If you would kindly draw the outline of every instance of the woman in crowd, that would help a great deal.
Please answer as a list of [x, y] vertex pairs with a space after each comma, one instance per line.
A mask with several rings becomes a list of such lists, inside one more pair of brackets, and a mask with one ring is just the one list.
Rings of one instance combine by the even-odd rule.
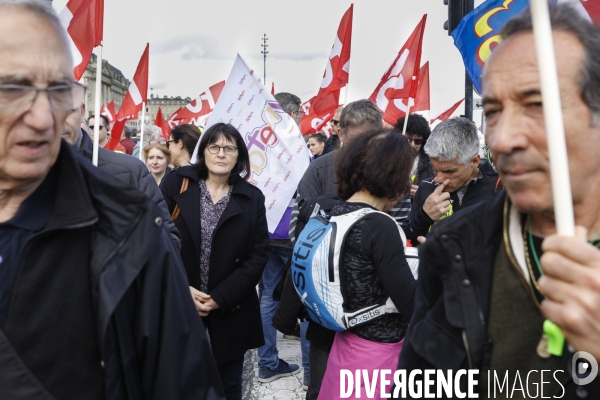
[[[244, 142], [239, 132], [232, 125], [220, 123], [208, 129], [203, 135], [199, 145], [197, 164], [179, 168], [166, 176], [161, 188], [170, 211], [182, 238], [181, 256], [186, 270], [193, 298], [208, 330], [213, 351], [228, 400], [241, 400], [244, 353], [249, 349], [257, 348], [264, 344], [260, 309], [256, 288], [268, 258], [268, 234], [264, 203], [265, 199], [260, 190], [246, 181], [250, 174], [249, 156]], [[173, 129], [173, 138], [180, 130], [181, 126]]]
[[308, 140], [308, 147], [310, 151], [313, 156], [313, 159], [315, 159], [322, 155], [325, 145], [327, 138], [324, 134], [319, 132], [311, 136]]
[[144, 158], [146, 163], [156, 182], [159, 186], [166, 174], [170, 171], [169, 166], [171, 163], [171, 155], [165, 144], [164, 138], [162, 141], [154, 141], [144, 148]]
[[[355, 370], [369, 370], [371, 375], [374, 369], [395, 370], [408, 324], [413, 312], [416, 283], [404, 253], [404, 240], [400, 228], [392, 217], [378, 212], [371, 212], [360, 219], [348, 232], [341, 251], [340, 270], [340, 286], [345, 289], [344, 305], [349, 313], [366, 307], [384, 304], [389, 297], [399, 312], [387, 313], [364, 324], [336, 334], [328, 361], [325, 375], [318, 399], [325, 400], [340, 399], [340, 369]], [[414, 156], [407, 139], [391, 130], [375, 130], [361, 135], [339, 150], [335, 159], [335, 168], [338, 184], [338, 194], [345, 202], [331, 209], [331, 216], [339, 216], [363, 209], [388, 212], [410, 188], [409, 175]], [[380, 393], [379, 383], [375, 393]]]
[[[416, 155], [410, 174], [412, 183], [411, 190], [411, 197], [414, 197], [419, 184], [423, 180], [434, 176], [433, 169], [431, 165], [429, 157], [424, 150], [425, 145], [431, 133], [428, 121], [419, 114], [410, 114], [407, 124], [406, 135]], [[402, 133], [404, 124], [404, 117], [401, 117], [394, 126], [394, 130]]]
[[191, 124], [185, 124], [183, 125], [179, 125], [172, 129], [167, 146], [171, 154], [173, 164], [175, 168], [190, 165], [191, 157], [200, 137], [200, 130], [195, 126]]

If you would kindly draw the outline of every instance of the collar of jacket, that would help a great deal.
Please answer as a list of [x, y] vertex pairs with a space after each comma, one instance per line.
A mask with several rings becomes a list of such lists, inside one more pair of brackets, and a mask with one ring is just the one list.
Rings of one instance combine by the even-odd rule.
[[418, 247], [421, 263], [431, 267], [435, 275], [439, 276], [443, 285], [443, 298], [446, 317], [450, 325], [465, 332], [473, 365], [477, 366], [481, 363], [487, 336], [486, 327], [488, 317], [494, 259], [502, 238], [503, 216], [503, 207], [506, 194], [502, 193], [491, 200], [463, 209], [450, 218], [440, 221], [430, 233], [426, 243]]
[[[43, 234], [53, 230], [70, 229], [92, 225], [96, 225], [92, 237], [92, 254], [91, 267], [93, 298], [98, 310], [99, 330], [103, 335], [115, 308], [146, 262], [144, 254], [149, 254], [143, 243], [138, 243], [139, 261], [128, 268], [106, 269], [110, 262], [124, 245], [127, 239], [151, 206], [151, 202], [139, 191], [101, 172], [66, 142], [62, 140], [60, 151], [55, 166], [59, 168], [59, 173], [54, 210], [48, 224], [39, 234]], [[150, 242], [157, 239], [152, 237], [148, 228], [145, 238]]]
[[[244, 185], [246, 184], [241, 183], [245, 181], [243, 178], [239, 177], [234, 182], [232, 185], [232, 195], [240, 194], [250, 198], [252, 197], [252, 188], [250, 184]], [[177, 175], [189, 178], [196, 186], [199, 181], [198, 174], [195, 169], [193, 165], [181, 167], [175, 170]], [[191, 188], [191, 185], [187, 186]]]

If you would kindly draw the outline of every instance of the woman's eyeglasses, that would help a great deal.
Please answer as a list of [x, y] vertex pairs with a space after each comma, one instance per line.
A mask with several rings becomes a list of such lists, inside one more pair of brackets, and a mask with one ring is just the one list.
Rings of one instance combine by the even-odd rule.
[[237, 150], [238, 149], [234, 146], [229, 145], [225, 146], [219, 146], [215, 144], [212, 144], [206, 147], [211, 154], [218, 154], [222, 148], [226, 155], [234, 155]]
[[167, 141], [163, 140], [159, 140], [161, 141], [150, 141], [149, 144], [155, 144], [166, 145], [167, 143]]

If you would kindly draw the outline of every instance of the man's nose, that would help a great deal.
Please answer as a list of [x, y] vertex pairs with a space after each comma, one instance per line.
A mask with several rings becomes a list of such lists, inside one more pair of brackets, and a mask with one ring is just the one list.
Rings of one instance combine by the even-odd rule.
[[[33, 128], [38, 131], [45, 131], [52, 128], [54, 124], [55, 117], [49, 97], [48, 92], [41, 92], [43, 93], [38, 93], [31, 107], [24, 117], [24, 122]], [[64, 119], [66, 119], [66, 113], [64, 113]]]

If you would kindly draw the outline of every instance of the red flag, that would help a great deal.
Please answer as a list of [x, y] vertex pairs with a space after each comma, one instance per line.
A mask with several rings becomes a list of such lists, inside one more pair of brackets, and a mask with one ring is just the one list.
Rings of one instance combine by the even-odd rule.
[[339, 107], [338, 102], [339, 93], [330, 93], [329, 95], [317, 102], [315, 97], [302, 104], [302, 108], [305, 113], [300, 122], [300, 129], [303, 135], [315, 133], [333, 117], [338, 107]]
[[406, 113], [409, 98], [415, 99], [417, 92], [421, 53], [423, 36], [426, 23], [427, 15], [425, 14], [407, 41], [401, 49], [391, 66], [382, 78], [379, 84], [369, 99], [375, 103], [383, 112], [383, 118], [388, 124], [393, 125], [396, 123], [397, 119], [403, 117]]
[[61, 12], [59, 16], [61, 23], [68, 33], [71, 40], [71, 50], [74, 61], [74, 76], [77, 81], [81, 78], [89, 62], [94, 47], [101, 45], [103, 34], [104, 0], [69, 0], [66, 6]]
[[271, 94], [274, 95], [275, 93], [274, 82], [272, 82]]
[[600, 3], [597, 1], [590, 1], [584, 0], [580, 2], [588, 14], [591, 20], [596, 24], [600, 23]]
[[114, 100], [112, 100], [108, 105], [108, 106], [103, 105], [101, 109], [101, 115], [103, 115], [108, 119], [111, 124], [115, 121], [116, 113], [115, 109]]
[[155, 122], [154, 124], [162, 130], [163, 136], [165, 140], [169, 140], [169, 134], [170, 134], [168, 126], [165, 122], [163, 116], [162, 112], [161, 107], [159, 107]]
[[411, 112], [422, 111], [430, 111], [430, 95], [429, 72], [429, 62], [426, 62], [421, 68], [419, 75], [418, 87], [414, 102], [414, 106], [411, 107]]
[[451, 107], [435, 118], [430, 121], [430, 124], [433, 124], [436, 120], [443, 121], [447, 120], [456, 110], [461, 103], [463, 102], [464, 98], [463, 98], [456, 103]]
[[113, 128], [111, 134], [111, 140], [108, 144], [108, 147], [111, 151], [119, 142], [124, 124], [121, 125], [120, 122], [135, 118], [142, 109], [144, 103], [147, 102], [149, 58], [149, 44], [147, 44], [139, 63], [126, 95], [116, 117], [117, 122]]
[[351, 44], [353, 13], [353, 3], [342, 18], [330, 54], [318, 94], [302, 105], [305, 114], [302, 119], [300, 125], [301, 132], [304, 134], [311, 134], [316, 132], [315, 128], [327, 122], [333, 115], [338, 107], [339, 101], [340, 89], [348, 84], [349, 72]]
[[197, 125], [203, 116], [205, 116], [211, 113], [225, 85], [225, 80], [211, 86], [211, 87], [189, 103], [172, 114], [168, 121], [168, 125], [171, 129], [180, 124], [192, 124]]

